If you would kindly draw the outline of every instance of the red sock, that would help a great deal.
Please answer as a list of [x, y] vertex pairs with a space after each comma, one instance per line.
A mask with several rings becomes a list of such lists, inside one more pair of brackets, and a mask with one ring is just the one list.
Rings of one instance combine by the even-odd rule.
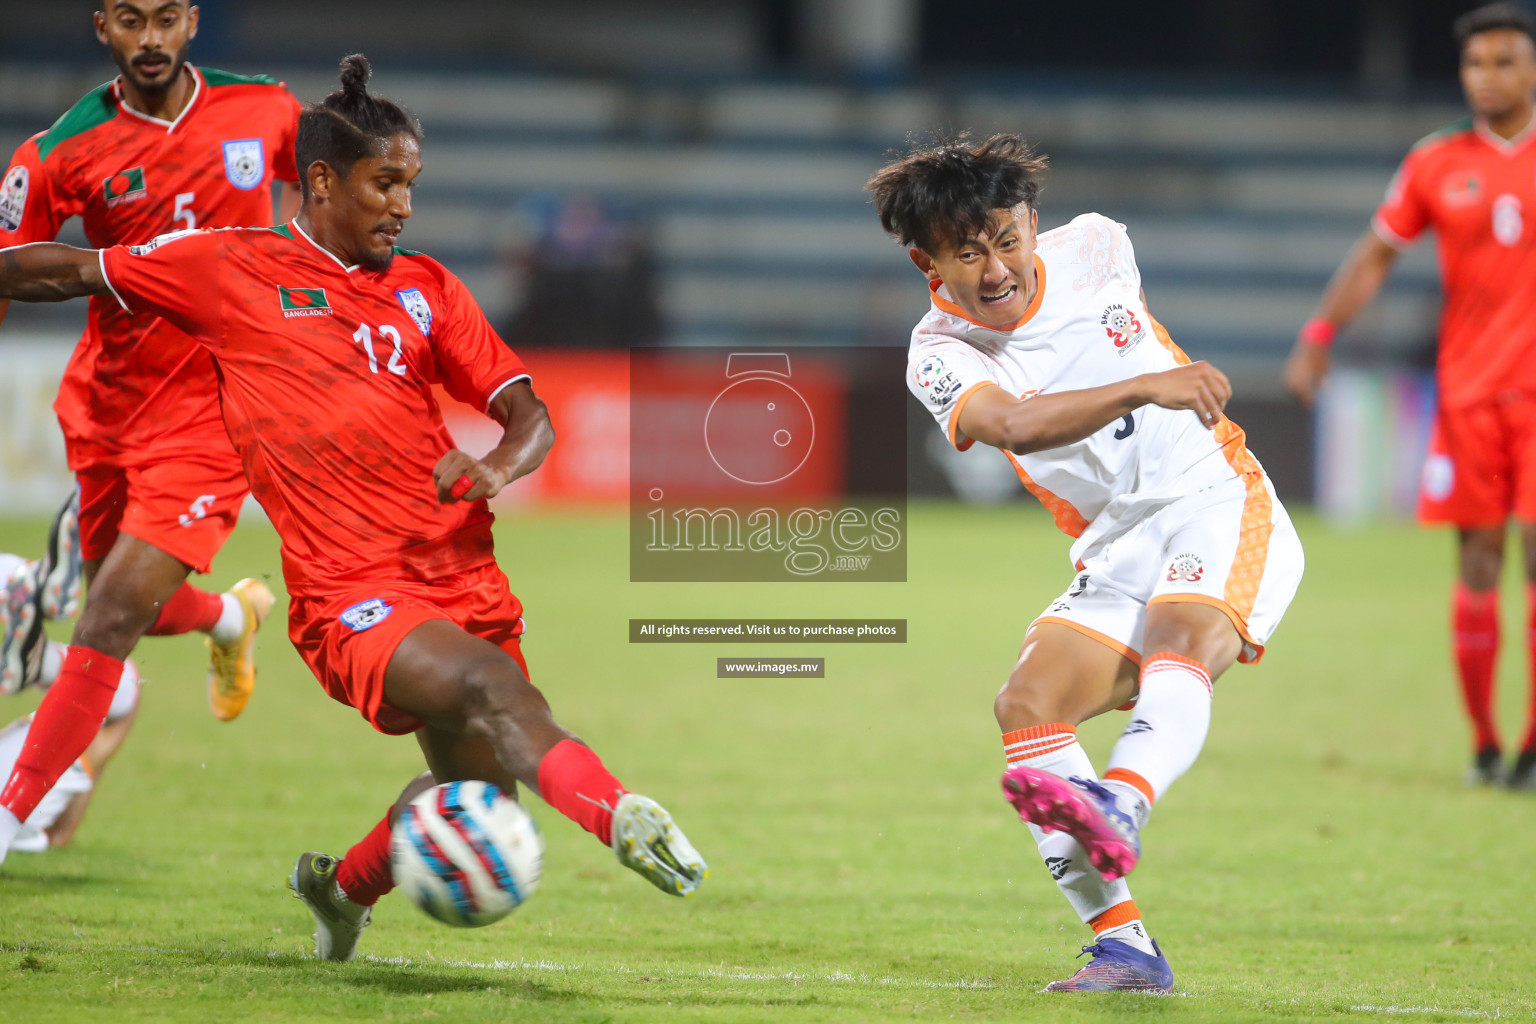
[[610, 845], [612, 836], [612, 810], [628, 791], [603, 765], [599, 757], [589, 748], [573, 740], [566, 739], [558, 743], [545, 754], [538, 767], [538, 781], [540, 793], [545, 802], [596, 836], [606, 845]]
[[70, 645], [60, 673], [39, 704], [14, 770], [0, 795], [0, 803], [20, 820], [25, 821], [71, 763], [85, 752], [104, 720], [123, 672], [123, 662], [83, 646]]
[[1471, 590], [1459, 582], [1454, 590], [1453, 609], [1453, 640], [1464, 704], [1474, 729], [1476, 750], [1499, 748], [1500, 744], [1493, 716], [1494, 672], [1499, 644], [1499, 614], [1497, 589], [1479, 592]]
[[338, 865], [336, 879], [342, 890], [354, 904], [372, 905], [395, 887], [390, 860], [391, 825], [387, 811], [384, 818], [372, 828], [366, 836], [349, 850]]
[[207, 633], [216, 625], [223, 611], [222, 595], [203, 590], [185, 581], [172, 596], [163, 604], [157, 618], [146, 634], [156, 636], [177, 635], [195, 631]]

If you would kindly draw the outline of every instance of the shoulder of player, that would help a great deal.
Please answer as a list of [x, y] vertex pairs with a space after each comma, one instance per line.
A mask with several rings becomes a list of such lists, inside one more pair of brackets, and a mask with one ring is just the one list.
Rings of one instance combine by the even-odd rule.
[[1418, 159], [1474, 137], [1475, 133], [1473, 119], [1469, 116], [1433, 132], [1421, 138], [1410, 148], [1409, 155]]
[[210, 90], [218, 90], [242, 86], [268, 88], [287, 91], [283, 84], [275, 77], [263, 74], [249, 75], [241, 75], [209, 67], [197, 66], [197, 70]]
[[452, 281], [457, 282], [457, 277], [436, 259], [423, 252], [395, 245], [393, 249], [395, 259], [389, 273], [391, 278], [398, 276], [409, 278], [413, 281], [424, 279], [440, 288]]
[[223, 106], [230, 103], [253, 104], [276, 104], [281, 107], [285, 116], [291, 116], [288, 111], [298, 102], [284, 83], [270, 75], [240, 75], [213, 68], [197, 67], [207, 89], [208, 103]]
[[968, 328], [975, 329], [973, 324], [935, 308], [914, 327], [908, 349], [908, 363], [913, 366], [928, 356], [949, 351], [966, 351], [982, 355], [991, 355], [968, 336]]
[[61, 144], [77, 138], [113, 120], [118, 111], [113, 80], [102, 84], [81, 98], [48, 129], [34, 138], [40, 159], [46, 160]]
[[1037, 250], [1043, 253], [1077, 246], [1080, 252], [1082, 242], [1098, 239], [1107, 240], [1112, 243], [1129, 242], [1128, 232], [1124, 225], [1104, 215], [1094, 212], [1086, 212], [1076, 216], [1063, 225], [1040, 233], [1037, 239]]

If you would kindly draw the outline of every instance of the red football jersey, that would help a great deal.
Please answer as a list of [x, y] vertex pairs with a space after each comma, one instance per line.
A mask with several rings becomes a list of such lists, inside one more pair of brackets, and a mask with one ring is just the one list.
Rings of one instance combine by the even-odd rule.
[[[300, 103], [272, 78], [240, 76], [186, 65], [195, 93], [174, 123], [149, 117], [125, 105], [119, 80], [105, 84], [87, 95], [48, 130], [22, 144], [0, 184], [0, 247], [54, 239], [64, 220], [78, 214], [93, 247], [139, 243], [176, 229], [265, 225], [273, 223], [272, 181], [297, 181], [293, 148]], [[200, 450], [211, 444], [225, 444], [211, 359], [196, 344], [149, 314], [130, 315], [108, 297], [90, 300], [88, 325], [69, 362], [55, 407], [68, 440], [73, 469], [91, 459], [133, 449]]]
[[1430, 227], [1436, 232], [1444, 295], [1439, 332], [1438, 378], [1441, 404], [1448, 409], [1476, 403], [1508, 390], [1536, 391], [1536, 321], [1530, 313], [1536, 301], [1536, 125], [1510, 141], [1500, 138], [1479, 121], [1469, 119], [1420, 141], [1406, 157], [1372, 223], [1377, 234], [1394, 247], [1404, 247]]
[[166, 318], [212, 351], [219, 371], [225, 420], [255, 495], [281, 535], [285, 577], [292, 594], [322, 594], [336, 585], [372, 580], [431, 579], [492, 563], [491, 515], [485, 501], [438, 505], [432, 470], [453, 444], [431, 390], [437, 381], [459, 400], [483, 410], [502, 388], [529, 375], [519, 360], [497, 336], [462, 282], [433, 259], [402, 249], [384, 273], [346, 265], [311, 241], [295, 223], [280, 228], [203, 231], [168, 236], [143, 246], [109, 248], [101, 254], [103, 272], [126, 309]]

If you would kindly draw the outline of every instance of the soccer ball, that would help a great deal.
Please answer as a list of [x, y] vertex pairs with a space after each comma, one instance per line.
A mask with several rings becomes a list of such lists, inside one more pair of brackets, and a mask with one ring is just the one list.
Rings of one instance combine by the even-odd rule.
[[512, 912], [536, 890], [541, 877], [543, 845], [535, 822], [518, 802], [505, 796], [495, 785], [480, 781], [462, 781], [436, 786], [412, 800], [392, 827], [391, 860], [395, 884], [423, 911], [442, 922], [459, 927], [477, 927], [492, 923]]

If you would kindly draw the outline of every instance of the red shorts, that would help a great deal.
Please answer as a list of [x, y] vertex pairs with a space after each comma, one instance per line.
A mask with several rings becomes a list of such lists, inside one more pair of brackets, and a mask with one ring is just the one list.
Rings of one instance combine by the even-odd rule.
[[511, 592], [507, 578], [494, 563], [430, 581], [363, 582], [323, 595], [291, 597], [289, 616], [289, 638], [331, 698], [356, 709], [379, 731], [393, 736], [414, 732], [423, 722], [384, 702], [384, 675], [394, 653], [407, 634], [427, 620], [448, 620], [467, 632], [497, 645], [515, 659], [526, 675], [528, 669], [519, 648], [523, 628], [521, 603]]
[[200, 573], [208, 572], [214, 556], [232, 532], [249, 489], [239, 458], [226, 442], [219, 450], [199, 453], [180, 451], [172, 455], [141, 451], [113, 458], [77, 462], [71, 458], [80, 491], [81, 556], [87, 561], [105, 558], [121, 532], [153, 545]]
[[1425, 524], [1447, 523], [1466, 528], [1502, 525], [1512, 516], [1521, 522], [1536, 523], [1536, 393], [1508, 392], [1487, 401], [1459, 409], [1438, 412], [1422, 473], [1418, 517]]

